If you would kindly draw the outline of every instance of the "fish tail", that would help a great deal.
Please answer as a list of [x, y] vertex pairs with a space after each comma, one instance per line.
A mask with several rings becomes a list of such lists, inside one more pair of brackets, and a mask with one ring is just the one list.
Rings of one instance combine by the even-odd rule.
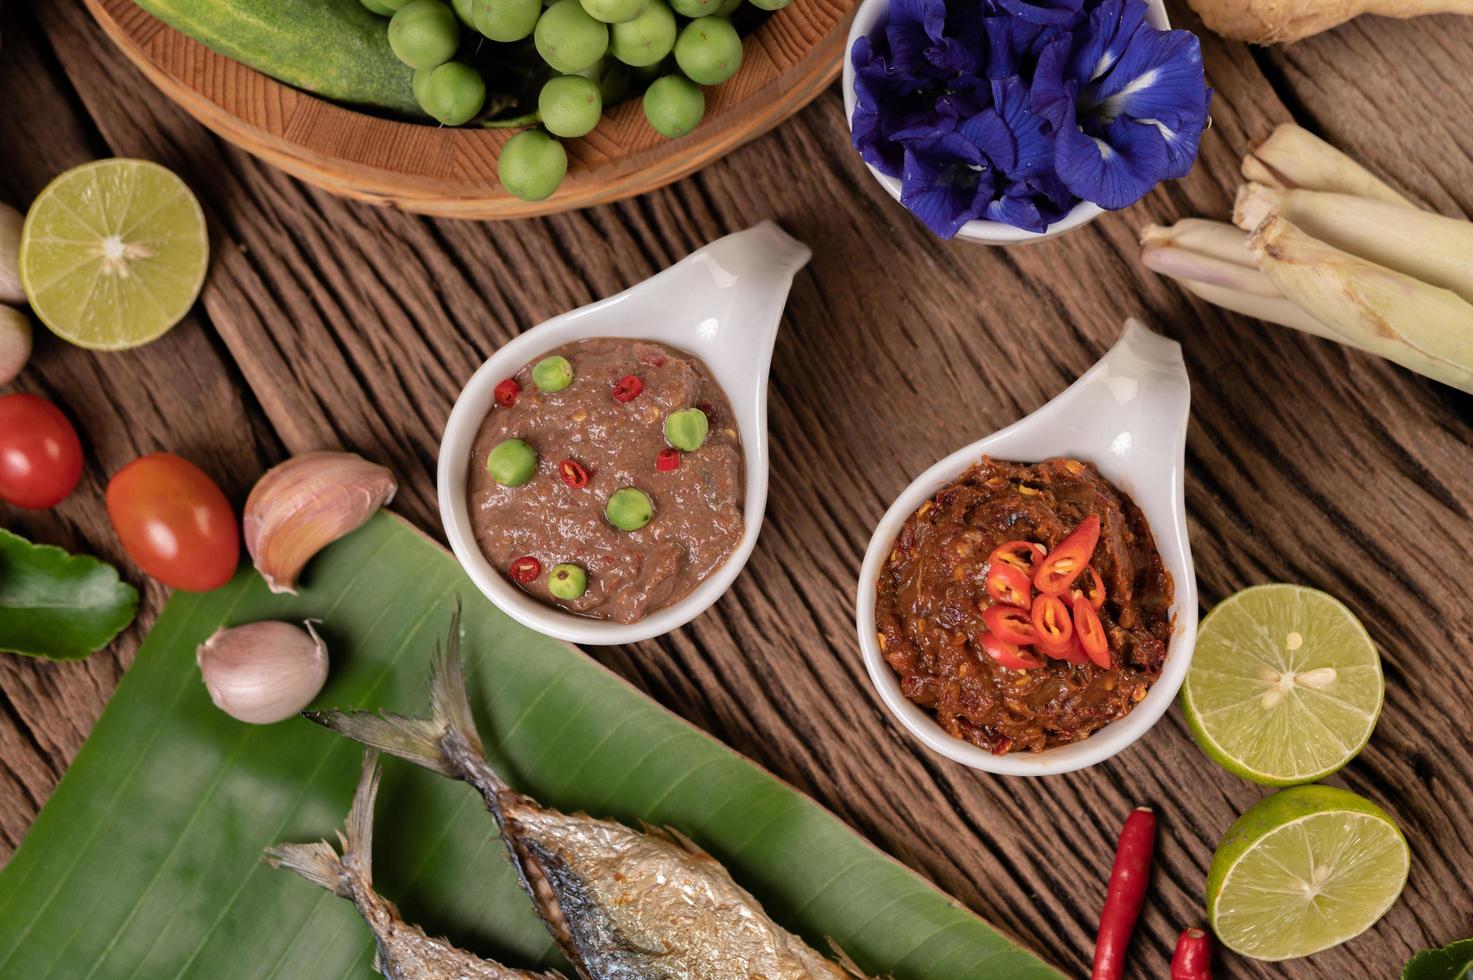
[[460, 609], [458, 599], [448, 639], [443, 647], [437, 646], [430, 673], [430, 708], [428, 717], [413, 717], [387, 712], [306, 711], [304, 717], [359, 742], [453, 778], [467, 779], [467, 768], [474, 768], [478, 776], [489, 774], [483, 747], [475, 726], [465, 689], [460, 650]]
[[342, 854], [326, 841], [298, 844], [280, 844], [265, 849], [264, 860], [273, 867], [284, 867], [341, 897], [353, 898], [348, 879], [355, 878], [364, 886], [371, 886], [372, 817], [380, 770], [377, 764], [377, 753], [369, 749], [365, 754], [362, 771], [346, 824], [346, 837], [340, 834]]

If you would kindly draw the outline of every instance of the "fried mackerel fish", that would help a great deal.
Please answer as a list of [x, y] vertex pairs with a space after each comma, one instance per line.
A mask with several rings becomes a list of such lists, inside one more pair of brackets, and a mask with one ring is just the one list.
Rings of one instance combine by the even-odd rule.
[[340, 834], [342, 856], [328, 842], [277, 845], [266, 850], [264, 859], [274, 867], [284, 867], [352, 902], [372, 931], [376, 946], [374, 969], [390, 980], [566, 980], [557, 972], [537, 973], [506, 967], [457, 948], [444, 939], [431, 938], [417, 926], [404, 922], [394, 905], [379, 894], [372, 886], [371, 859], [373, 810], [380, 774], [376, 751], [366, 751], [361, 775], [346, 823], [346, 836]]
[[862, 975], [850, 965], [837, 965], [776, 924], [715, 859], [675, 831], [636, 831], [619, 823], [550, 809], [511, 788], [488, 764], [471, 715], [463, 684], [457, 615], [446, 648], [437, 652], [431, 669], [430, 718], [360, 712], [307, 712], [308, 717], [349, 737], [473, 786], [481, 795], [496, 822], [523, 885], [558, 945], [583, 980], [834, 980]]

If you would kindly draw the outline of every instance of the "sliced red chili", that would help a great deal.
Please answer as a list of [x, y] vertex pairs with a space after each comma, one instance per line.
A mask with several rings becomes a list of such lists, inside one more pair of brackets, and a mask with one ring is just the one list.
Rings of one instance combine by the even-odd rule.
[[654, 353], [656, 354], [647, 355], [641, 359], [643, 363], [656, 368], [663, 366], [666, 362], [667, 358], [663, 353]]
[[1038, 645], [1049, 650], [1066, 650], [1073, 636], [1073, 627], [1068, 608], [1062, 600], [1055, 596], [1039, 595], [1034, 598], [1031, 607], [1031, 621], [1034, 627]]
[[659, 451], [656, 460], [656, 467], [658, 471], [669, 472], [677, 470], [680, 464], [680, 452], [672, 448], [666, 448]]
[[1027, 670], [1042, 666], [1043, 661], [1022, 650], [1016, 645], [1008, 642], [995, 633], [982, 633], [981, 644], [985, 652], [1000, 665], [1011, 670]]
[[1088, 565], [1080, 581], [1076, 582], [1076, 586], [1070, 590], [1071, 599], [1082, 596], [1086, 598], [1091, 606], [1097, 610], [1103, 607], [1106, 597], [1105, 588], [1101, 577], [1093, 565]]
[[1019, 645], [1033, 644], [1037, 637], [1028, 611], [1018, 607], [1006, 605], [992, 605], [983, 611], [983, 618], [987, 628], [1007, 642]]
[[1039, 592], [1053, 596], [1059, 596], [1065, 594], [1073, 582], [1084, 572], [1094, 553], [1100, 535], [1101, 523], [1098, 515], [1090, 514], [1045, 557], [1034, 572], [1033, 583]]
[[520, 386], [514, 379], [508, 378], [498, 383], [494, 389], [494, 398], [500, 406], [509, 408], [514, 406], [521, 390]]
[[631, 374], [621, 377], [615, 384], [613, 390], [613, 396], [616, 401], [623, 402], [628, 402], [639, 396], [644, 388], [644, 383], [638, 376]]
[[1066, 661], [1071, 664], [1081, 666], [1088, 665], [1091, 661], [1080, 645], [1076, 634], [1067, 644], [1059, 645], [1050, 645], [1040, 642], [1034, 644], [1034, 649], [1043, 654], [1053, 659]]
[[1009, 564], [999, 562], [990, 565], [985, 582], [987, 594], [997, 603], [1028, 609], [1031, 593], [1031, 584], [1028, 577], [1025, 573]]
[[540, 575], [542, 567], [540, 561], [535, 557], [529, 555], [514, 560], [509, 567], [509, 575], [515, 581], [521, 584], [530, 583]]
[[586, 469], [572, 458], [561, 460], [558, 466], [559, 476], [566, 485], [574, 489], [581, 489], [587, 486], [590, 478]]
[[1086, 597], [1080, 596], [1073, 600], [1073, 617], [1074, 631], [1084, 651], [1097, 666], [1107, 669], [1111, 666], [1111, 660], [1107, 636], [1096, 611]]
[[1030, 541], [1016, 540], [1007, 542], [997, 547], [988, 558], [990, 563], [1001, 562], [1010, 565], [1031, 576], [1033, 571], [1039, 560], [1045, 556], [1046, 550], [1040, 545]]

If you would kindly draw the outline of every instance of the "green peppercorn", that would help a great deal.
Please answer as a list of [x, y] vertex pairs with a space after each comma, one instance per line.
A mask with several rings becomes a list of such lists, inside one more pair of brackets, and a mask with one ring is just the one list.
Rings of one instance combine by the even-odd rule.
[[529, 444], [519, 439], [508, 439], [498, 444], [489, 454], [487, 460], [487, 468], [495, 482], [506, 487], [517, 487], [528, 483], [537, 471], [537, 454]]
[[561, 391], [572, 383], [574, 375], [572, 364], [564, 357], [555, 355], [544, 358], [537, 362], [532, 371], [532, 380], [538, 389], [547, 393]]
[[567, 601], [576, 600], [587, 591], [587, 578], [585, 570], [577, 565], [569, 563], [561, 563], [553, 567], [548, 578], [548, 589], [555, 598]]
[[606, 519], [616, 528], [626, 531], [635, 531], [649, 523], [653, 514], [653, 505], [649, 496], [644, 492], [634, 487], [625, 487], [616, 491], [609, 497], [605, 511]]
[[670, 445], [679, 450], [686, 452], [693, 452], [700, 448], [706, 440], [709, 429], [709, 422], [704, 412], [696, 407], [674, 412], [667, 416], [664, 425], [665, 436]]

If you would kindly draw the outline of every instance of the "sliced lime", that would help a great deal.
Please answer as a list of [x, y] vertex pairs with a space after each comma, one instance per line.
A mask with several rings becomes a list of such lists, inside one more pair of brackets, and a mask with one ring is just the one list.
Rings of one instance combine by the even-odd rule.
[[1343, 943], [1366, 930], [1382, 917], [1400, 895], [1409, 871], [1410, 854], [1406, 841], [1392, 818], [1370, 801], [1348, 791], [1320, 784], [1283, 790], [1261, 801], [1236, 820], [1216, 852], [1208, 874], [1207, 905], [1210, 924], [1224, 944], [1240, 954], [1264, 960], [1280, 960], [1307, 955]]
[[202, 286], [208, 261], [208, 240], [204, 217], [197, 200], [180, 178], [162, 166], [141, 160], [107, 159], [77, 167], [56, 178], [34, 201], [23, 227], [19, 258], [21, 279], [32, 310], [56, 334], [80, 347], [118, 351], [152, 341], [174, 326], [191, 308]]
[[1380, 660], [1370, 636], [1348, 608], [1328, 594], [1301, 586], [1281, 584], [1250, 588], [1225, 599], [1202, 622], [1191, 666], [1181, 692], [1187, 724], [1207, 756], [1240, 777], [1268, 785], [1288, 785], [1315, 781], [1340, 769], [1364, 747], [1375, 725], [1385, 696]]

